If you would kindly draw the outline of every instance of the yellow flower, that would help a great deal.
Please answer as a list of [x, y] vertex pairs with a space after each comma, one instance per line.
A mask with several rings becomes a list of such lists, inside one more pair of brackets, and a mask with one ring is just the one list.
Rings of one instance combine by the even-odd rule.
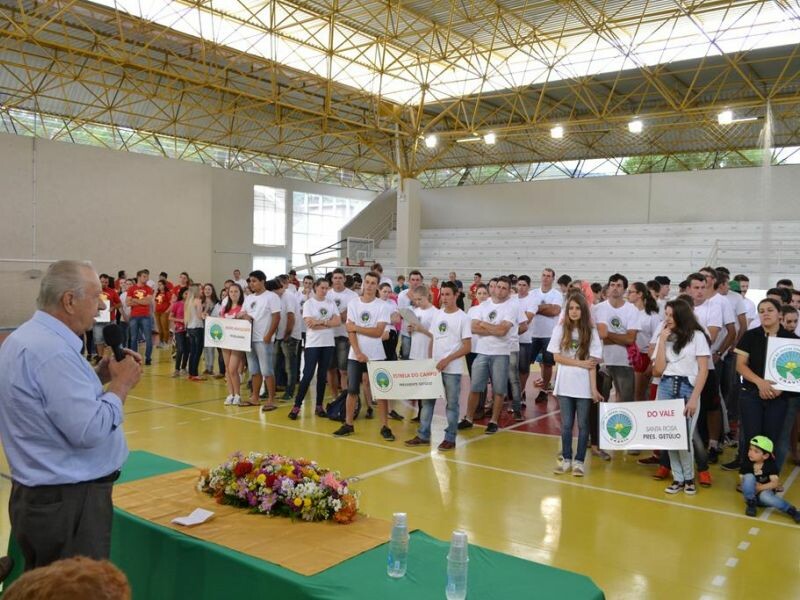
[[303, 503], [305, 507], [306, 508], [307, 508], [311, 506], [311, 499], [309, 498], [305, 498], [307, 499], [304, 499]]
[[266, 475], [262, 473], [261, 474], [260, 473], [256, 479], [256, 480], [258, 484], [262, 485], [265, 483], [266, 479]]
[[294, 505], [298, 507], [300, 507], [302, 503], [303, 505], [303, 500], [299, 497], [294, 499]]

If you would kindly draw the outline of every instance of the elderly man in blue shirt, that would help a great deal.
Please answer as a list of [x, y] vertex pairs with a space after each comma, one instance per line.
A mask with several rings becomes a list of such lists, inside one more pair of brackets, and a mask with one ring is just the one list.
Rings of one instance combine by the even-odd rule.
[[51, 265], [42, 280], [35, 315], [8, 337], [0, 348], [0, 436], [10, 467], [13, 481], [9, 509], [12, 531], [24, 557], [26, 570], [46, 565], [59, 559], [79, 555], [100, 559], [109, 557], [112, 514], [111, 488], [128, 453], [122, 428], [124, 400], [141, 376], [141, 356], [129, 351], [122, 362], [105, 358], [94, 368], [81, 356], [81, 335], [91, 328], [99, 309], [104, 308], [98, 275], [88, 262], [61, 261]]

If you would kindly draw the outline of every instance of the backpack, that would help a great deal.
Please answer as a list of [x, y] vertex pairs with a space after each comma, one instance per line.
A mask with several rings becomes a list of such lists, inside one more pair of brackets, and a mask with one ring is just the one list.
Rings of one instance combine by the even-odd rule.
[[[345, 423], [347, 391], [344, 390], [334, 399], [329, 402], [325, 408], [326, 414], [329, 419]], [[361, 406], [360, 397], [357, 400], [353, 418], [356, 419], [359, 414]]]

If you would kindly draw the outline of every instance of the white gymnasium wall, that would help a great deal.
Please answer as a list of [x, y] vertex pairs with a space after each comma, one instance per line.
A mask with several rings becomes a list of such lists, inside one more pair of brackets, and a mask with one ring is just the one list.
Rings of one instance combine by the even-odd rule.
[[[761, 199], [761, 168], [742, 168], [708, 171], [665, 173], [645, 175], [556, 180], [479, 186], [469, 186], [422, 190], [422, 229], [482, 227], [490, 224], [494, 227], [555, 224], [570, 225], [712, 221], [761, 221], [764, 217]], [[774, 220], [797, 220], [797, 190], [800, 186], [800, 166], [791, 165], [771, 168], [770, 218]]]
[[[4, 134], [0, 134], [0, 179], [4, 185], [0, 201], [0, 259], [51, 259], [74, 258], [92, 261], [99, 272], [126, 269], [130, 275], [146, 265], [154, 277], [163, 269], [173, 277], [186, 269], [195, 280], [221, 283], [235, 267], [248, 271], [252, 254], [289, 255], [290, 248], [260, 249], [252, 244], [253, 211], [253, 185], [269, 185], [287, 189], [287, 206], [291, 206], [291, 191], [297, 190], [371, 199], [376, 193], [217, 169], [183, 161]], [[39, 282], [23, 273], [34, 265], [0, 262], [0, 327], [16, 326], [32, 313]], [[287, 219], [287, 228], [291, 228], [291, 212]]]

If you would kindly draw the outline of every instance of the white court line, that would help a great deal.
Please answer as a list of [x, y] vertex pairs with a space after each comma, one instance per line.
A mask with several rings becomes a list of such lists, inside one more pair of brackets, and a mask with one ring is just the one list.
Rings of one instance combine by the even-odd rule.
[[745, 541], [741, 541], [737, 547], [737, 549], [741, 551], [745, 551], [750, 547], [750, 543]]
[[[434, 450], [429, 451], [405, 460], [394, 463], [348, 478], [350, 481], [358, 481], [410, 464], [428, 459], [432, 457]], [[541, 420], [559, 412], [558, 410], [521, 422], [515, 424], [504, 429], [499, 430], [498, 433], [510, 431], [516, 428]], [[469, 438], [457, 444], [457, 448], [461, 448], [477, 441], [489, 439], [498, 434], [489, 435], [485, 434]]]
[[[784, 483], [784, 491], [777, 495], [783, 497], [797, 478], [800, 473], [800, 466], [795, 466], [790, 474]], [[775, 510], [774, 508], [770, 507], [765, 510], [759, 518], [766, 521], [769, 517]]]
[[716, 587], [719, 587], [723, 586], [726, 580], [726, 576], [717, 575], [712, 581], [712, 585]]
[[734, 557], [731, 557], [726, 561], [725, 566], [730, 568], [734, 568], [738, 565], [739, 559]]

